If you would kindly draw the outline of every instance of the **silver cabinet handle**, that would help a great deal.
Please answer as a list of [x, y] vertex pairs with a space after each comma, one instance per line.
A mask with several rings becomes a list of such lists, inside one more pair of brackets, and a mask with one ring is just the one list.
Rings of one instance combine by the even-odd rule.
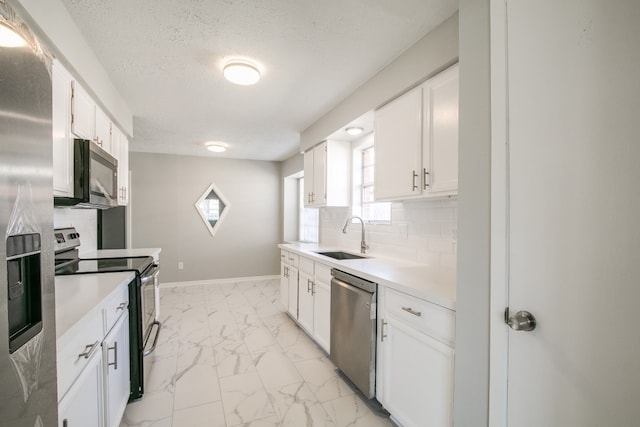
[[101, 341], [97, 341], [92, 344], [86, 345], [83, 352], [78, 355], [78, 358], [84, 357], [85, 359], [89, 359]]
[[116, 307], [116, 311], [123, 310], [124, 310], [128, 307], [128, 303], [126, 302], [122, 302]]
[[428, 172], [425, 167], [423, 170], [424, 188], [425, 189], [427, 189], [430, 185], [428, 181], [429, 181], [429, 172]]
[[420, 317], [421, 316], [421, 312], [416, 311], [409, 307], [402, 307], [402, 310], [407, 312], [418, 317]]
[[311, 287], [313, 283], [309, 278], [307, 281], [308, 282], [307, 291], [308, 293], [311, 292]]
[[118, 368], [118, 344], [116, 340], [113, 347], [107, 347], [107, 352], [110, 350], [114, 350], [114, 362], [108, 362], [107, 366], [114, 366], [114, 370], [117, 370]]
[[69, 420], [65, 419], [63, 421], [63, 427], [68, 427], [68, 421]]
[[381, 319], [381, 342], [384, 342], [384, 338], [388, 337], [387, 336], [385, 333], [385, 327], [388, 323], [383, 320], [385, 319]]
[[315, 282], [312, 281], [311, 284], [311, 293], [313, 297], [315, 294]]
[[412, 172], [412, 191], [414, 191], [418, 189], [417, 181], [418, 175], [414, 169]]

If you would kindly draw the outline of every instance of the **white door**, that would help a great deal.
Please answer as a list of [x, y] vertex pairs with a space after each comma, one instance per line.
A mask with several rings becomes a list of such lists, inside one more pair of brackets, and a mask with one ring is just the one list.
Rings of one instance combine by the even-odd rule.
[[[506, 0], [506, 51], [505, 95], [509, 120], [505, 120], [508, 167], [493, 163], [494, 173], [504, 171], [508, 185], [506, 195], [506, 263], [507, 301], [511, 313], [528, 309], [537, 319], [537, 328], [531, 332], [515, 331], [503, 326], [507, 340], [506, 405], [502, 422], [492, 424], [512, 427], [569, 426], [640, 426], [640, 334], [636, 317], [640, 294], [640, 3], [636, 0], [619, 1], [591, 0]], [[501, 71], [493, 69], [501, 60], [493, 58], [491, 75], [498, 78]], [[492, 257], [494, 270], [499, 276], [501, 260]], [[495, 104], [491, 114], [501, 115]], [[494, 244], [499, 244], [500, 236], [493, 235]], [[496, 13], [492, 17], [501, 17], [499, 4]], [[495, 139], [492, 150], [500, 150]]]

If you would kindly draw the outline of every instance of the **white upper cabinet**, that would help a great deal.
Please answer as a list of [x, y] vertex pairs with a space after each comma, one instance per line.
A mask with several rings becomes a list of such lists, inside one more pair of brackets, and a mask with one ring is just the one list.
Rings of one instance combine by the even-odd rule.
[[52, 98], [53, 106], [52, 125], [53, 147], [53, 183], [55, 196], [70, 197], [74, 196], [74, 138], [91, 140], [118, 160], [118, 204], [122, 206], [127, 205], [129, 200], [128, 176], [129, 160], [129, 142], [126, 135], [112, 122], [109, 117], [96, 103], [87, 92], [58, 61], [54, 59], [52, 69]]
[[129, 142], [126, 135], [113, 124], [112, 129], [111, 141], [112, 147], [112, 154], [118, 161], [118, 205], [123, 206], [127, 205], [129, 200], [129, 189], [128, 185], [129, 171]]
[[72, 81], [71, 109], [71, 132], [78, 138], [90, 140], [112, 155], [114, 155], [111, 142], [112, 124], [108, 116], [96, 103], [82, 86], [76, 81]]
[[376, 111], [375, 116], [375, 151], [376, 157], [374, 173], [375, 187], [375, 199], [386, 199], [416, 197], [421, 194], [419, 180], [421, 168], [422, 136], [422, 88], [418, 87], [398, 98]]
[[420, 197], [453, 195], [457, 193], [458, 159], [458, 66], [454, 65], [436, 76], [377, 110], [375, 116], [375, 146], [376, 154], [375, 177], [375, 200], [399, 200]]
[[350, 142], [327, 140], [304, 152], [304, 177], [305, 207], [334, 206], [349, 206], [350, 164]]
[[448, 69], [426, 82], [423, 86], [423, 100], [424, 104], [423, 117], [423, 190], [430, 194], [453, 194], [457, 192], [458, 184], [458, 108], [459, 90], [458, 65]]
[[95, 138], [95, 113], [96, 105], [94, 101], [90, 96], [78, 82], [72, 80], [71, 109], [71, 132], [78, 138], [92, 140]]
[[95, 134], [93, 140], [95, 143], [109, 153], [117, 157], [117, 155], [114, 151], [112, 145], [112, 123], [104, 111], [97, 106], [95, 108]]
[[71, 135], [71, 91], [73, 78], [63, 66], [55, 59], [52, 66], [52, 104], [53, 108], [52, 121], [53, 159], [53, 187], [55, 196], [72, 197], [74, 191], [73, 184], [74, 170], [73, 147], [73, 139]]

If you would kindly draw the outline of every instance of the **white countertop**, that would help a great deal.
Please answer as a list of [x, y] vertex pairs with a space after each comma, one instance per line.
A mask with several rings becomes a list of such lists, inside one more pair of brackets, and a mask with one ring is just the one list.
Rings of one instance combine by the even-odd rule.
[[321, 246], [317, 244], [301, 243], [285, 243], [277, 245], [282, 249], [295, 252], [346, 272], [394, 289], [401, 291], [449, 309], [455, 310], [456, 293], [456, 268], [433, 266], [370, 254], [364, 255], [371, 258], [346, 260], [338, 260], [314, 253], [318, 251], [345, 251], [339, 248]]
[[56, 337], [58, 341], [77, 324], [101, 302], [122, 285], [131, 282], [135, 276], [134, 272], [119, 272], [115, 273], [83, 274], [60, 276], [55, 277]]
[[129, 249], [105, 249], [87, 252], [81, 257], [86, 258], [128, 257], [145, 256], [153, 256], [155, 261], [158, 261], [161, 250], [161, 248], [131, 248]]

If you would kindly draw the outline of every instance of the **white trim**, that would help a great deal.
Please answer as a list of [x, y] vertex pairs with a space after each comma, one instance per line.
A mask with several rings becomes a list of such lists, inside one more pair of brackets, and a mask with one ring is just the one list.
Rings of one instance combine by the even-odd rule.
[[[215, 184], [211, 183], [210, 185], [200, 197], [194, 204], [196, 210], [206, 226], [210, 233], [213, 238], [217, 230], [220, 226], [222, 222], [227, 215], [230, 208], [229, 202], [227, 200], [222, 194]], [[212, 190], [215, 192], [219, 199], [224, 205], [224, 207], [218, 218], [214, 227], [212, 227], [210, 223], [204, 214], [200, 209], [198, 205], [207, 197]]]
[[504, 322], [504, 310], [508, 303], [508, 257], [509, 253], [508, 238], [508, 203], [509, 199], [508, 180], [508, 78], [507, 47], [507, 0], [490, 0], [491, 56], [490, 61], [491, 79], [491, 237], [490, 286], [490, 334], [489, 389], [489, 427], [507, 427], [508, 329]]
[[181, 287], [201, 285], [216, 285], [230, 283], [235, 283], [255, 281], [274, 280], [279, 280], [281, 275], [266, 275], [264, 276], [259, 276], [243, 277], [233, 278], [213, 279], [192, 281], [174, 282], [160, 283], [159, 288]]

